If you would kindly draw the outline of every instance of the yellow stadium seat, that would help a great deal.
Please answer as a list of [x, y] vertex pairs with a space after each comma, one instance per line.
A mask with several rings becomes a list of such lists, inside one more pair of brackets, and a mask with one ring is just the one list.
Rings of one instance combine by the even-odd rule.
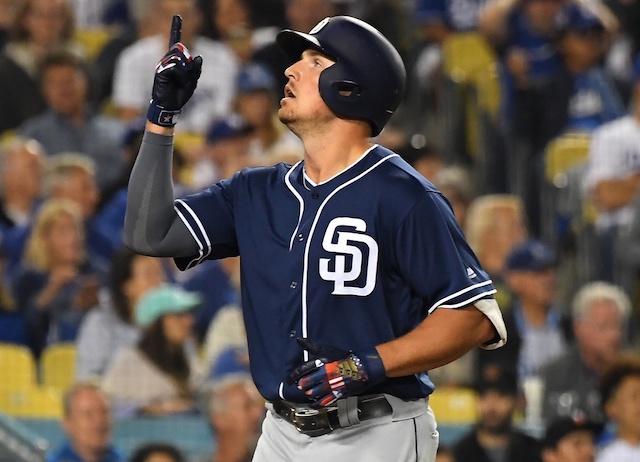
[[450, 34], [442, 45], [444, 73], [450, 77], [456, 82], [463, 83], [475, 84], [479, 76], [495, 66], [497, 60], [494, 52], [491, 46], [483, 36], [478, 33], [472, 32], [467, 33], [460, 33]]
[[74, 39], [83, 49], [88, 61], [93, 61], [100, 53], [106, 45], [112, 38], [114, 34], [112, 30], [105, 27], [100, 28], [82, 29], [76, 31]]
[[[460, 111], [458, 115], [451, 115], [455, 118], [457, 117], [464, 121], [464, 142], [462, 147], [471, 158], [475, 158], [481, 150], [480, 143], [480, 117], [489, 117], [493, 119], [497, 116], [500, 103], [500, 84], [498, 72], [498, 62], [493, 48], [481, 34], [473, 32], [450, 34], [442, 44], [443, 62], [443, 72], [445, 79], [453, 83], [459, 96], [461, 107], [446, 107], [444, 111]], [[460, 137], [459, 129], [456, 127], [447, 135], [456, 138]]]
[[437, 387], [435, 392], [429, 398], [429, 404], [434, 413], [439, 424], [472, 424], [476, 422], [477, 416], [477, 394], [473, 389], [465, 387], [449, 386]]
[[62, 392], [74, 383], [75, 379], [76, 363], [77, 351], [74, 343], [61, 343], [48, 346], [44, 351], [40, 360], [41, 382], [43, 386], [55, 388]]
[[571, 132], [557, 137], [549, 143], [546, 149], [545, 156], [545, 178], [550, 184], [562, 186], [563, 177], [569, 169], [581, 163], [586, 162], [588, 155], [590, 143], [590, 134], [581, 132]]
[[51, 388], [35, 386], [33, 385], [21, 390], [0, 389], [0, 411], [17, 418], [29, 418], [58, 419], [62, 417], [62, 396], [59, 390]]
[[24, 346], [0, 343], [0, 390], [21, 390], [37, 384], [36, 365], [30, 350]]

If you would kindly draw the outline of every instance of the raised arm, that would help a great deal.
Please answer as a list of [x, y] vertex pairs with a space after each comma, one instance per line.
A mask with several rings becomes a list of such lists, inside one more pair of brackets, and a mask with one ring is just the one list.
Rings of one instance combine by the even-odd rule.
[[180, 16], [175, 16], [172, 25], [168, 51], [158, 64], [156, 68], [151, 100], [147, 116], [148, 120], [142, 144], [129, 181], [124, 230], [124, 241], [127, 246], [138, 253], [155, 256], [187, 257], [197, 252], [198, 248], [190, 233], [174, 210], [174, 199], [172, 177], [173, 129], [178, 115], [195, 90], [201, 70], [202, 60], [199, 56], [192, 58], [185, 46], [180, 43], [181, 20]]

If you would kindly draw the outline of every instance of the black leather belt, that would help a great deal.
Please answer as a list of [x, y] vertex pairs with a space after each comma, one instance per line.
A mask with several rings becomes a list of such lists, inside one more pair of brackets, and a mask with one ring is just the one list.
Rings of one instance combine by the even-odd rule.
[[309, 436], [320, 436], [331, 432], [336, 429], [350, 427], [363, 421], [392, 414], [392, 406], [383, 394], [373, 395], [344, 398], [337, 401], [331, 406], [318, 409], [314, 409], [307, 407], [302, 407], [298, 404], [285, 401], [276, 401], [271, 403], [275, 413], [293, 425], [299, 432]]

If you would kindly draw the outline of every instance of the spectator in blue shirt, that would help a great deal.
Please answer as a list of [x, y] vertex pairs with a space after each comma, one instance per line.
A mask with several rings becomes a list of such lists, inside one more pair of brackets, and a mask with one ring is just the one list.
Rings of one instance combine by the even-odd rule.
[[[590, 132], [602, 124], [623, 116], [626, 111], [614, 82], [599, 63], [606, 50], [607, 36], [602, 20], [589, 10], [577, 4], [572, 4], [560, 18], [559, 29], [558, 48], [563, 58], [564, 78], [568, 80], [568, 90], [565, 94], [567, 99], [565, 112], [567, 117], [565, 130]], [[558, 101], [564, 98], [550, 98], [551, 101]]]
[[112, 444], [112, 424], [109, 403], [106, 395], [98, 386], [87, 382], [78, 382], [67, 391], [64, 397], [62, 427], [67, 437], [64, 443], [59, 447], [47, 454], [46, 462], [125, 462], [125, 455]]

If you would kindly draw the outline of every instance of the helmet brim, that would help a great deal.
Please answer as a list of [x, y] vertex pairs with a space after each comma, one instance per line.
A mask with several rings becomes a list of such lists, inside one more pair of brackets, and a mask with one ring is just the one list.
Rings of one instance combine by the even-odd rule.
[[278, 33], [276, 37], [276, 42], [280, 47], [292, 60], [296, 61], [300, 60], [302, 54], [305, 50], [312, 49], [316, 50], [332, 58], [331, 54], [326, 50], [315, 36], [305, 33], [288, 29], [285, 29]]

